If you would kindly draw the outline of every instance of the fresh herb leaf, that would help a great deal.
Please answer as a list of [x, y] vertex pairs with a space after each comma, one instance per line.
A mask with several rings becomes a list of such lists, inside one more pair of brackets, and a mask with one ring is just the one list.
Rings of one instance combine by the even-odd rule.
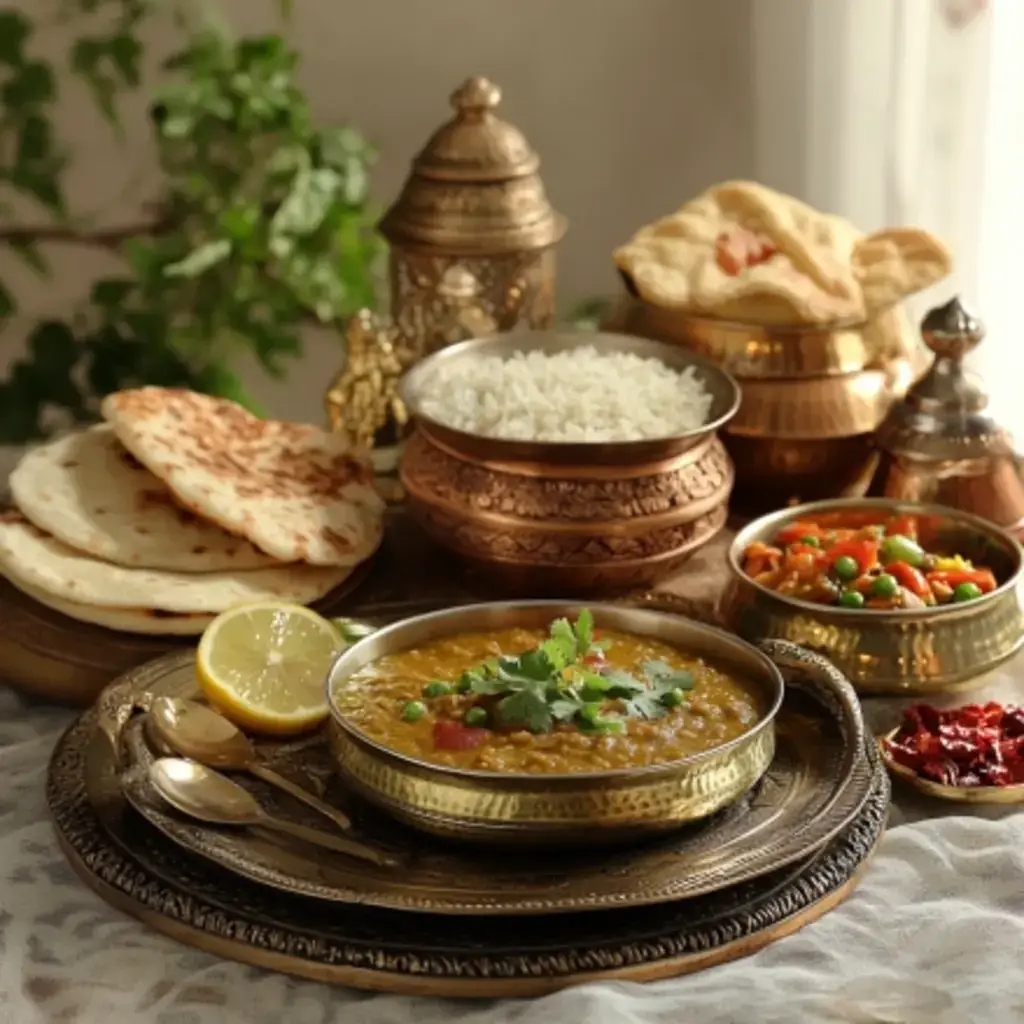
[[635, 694], [643, 693], [646, 689], [645, 684], [630, 674], [622, 671], [613, 670], [602, 674], [608, 684], [607, 693], [609, 697], [625, 698]]
[[460, 678], [456, 688], [460, 693], [472, 693], [480, 695], [494, 695], [502, 693], [507, 689], [504, 683], [496, 676], [487, 671], [483, 666], [465, 671]]
[[579, 712], [583, 705], [580, 700], [564, 697], [560, 697], [549, 701], [549, 710], [554, 720], [561, 722], [571, 722]]
[[574, 628], [577, 645], [577, 653], [580, 658], [589, 652], [594, 642], [593, 629], [593, 617], [589, 609], [581, 609]]
[[498, 722], [502, 727], [514, 729], [525, 729], [534, 733], [550, 732], [554, 721], [551, 709], [543, 697], [528, 690], [524, 690], [508, 695], [498, 702], [495, 710]]
[[555, 672], [555, 667], [544, 651], [539, 649], [524, 652], [515, 660], [517, 666], [516, 670], [517, 674], [528, 679], [547, 682]]
[[549, 639], [542, 644], [541, 648], [549, 658], [556, 670], [562, 670], [577, 661], [577, 641], [573, 628], [567, 620], [563, 618], [553, 621], [549, 630]]

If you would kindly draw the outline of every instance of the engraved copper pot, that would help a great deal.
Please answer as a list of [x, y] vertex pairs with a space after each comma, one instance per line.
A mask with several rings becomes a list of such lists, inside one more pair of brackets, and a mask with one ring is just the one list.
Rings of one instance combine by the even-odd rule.
[[[942, 506], [881, 499], [861, 499], [818, 502], [779, 511], [752, 522], [736, 536], [727, 555], [730, 579], [720, 604], [720, 616], [727, 626], [749, 641], [776, 639], [793, 642], [826, 656], [863, 694], [928, 695], [942, 690], [974, 687], [1024, 646], [1024, 599], [1020, 587], [1024, 552], [1012, 536], [980, 517]], [[768, 542], [789, 522], [837, 511], [876, 509], [879, 517], [908, 514], [921, 517], [941, 550], [958, 553], [992, 568], [1000, 584], [997, 589], [972, 602], [919, 609], [874, 610], [852, 609], [813, 603], [769, 590], [744, 574], [743, 553], [754, 541]]]
[[739, 413], [722, 433], [724, 442], [737, 467], [733, 509], [754, 516], [786, 504], [838, 496], [862, 496], [878, 461], [871, 438], [891, 406], [928, 367], [930, 356], [899, 307], [892, 308], [863, 323], [827, 326], [768, 326], [718, 320], [659, 307], [631, 295], [624, 298], [609, 317], [605, 327], [676, 344], [712, 360], [739, 378], [744, 398]]
[[[715, 433], [736, 414], [740, 391], [731, 376], [712, 364], [679, 348], [643, 339], [576, 332], [535, 332], [460, 343], [423, 360], [403, 380], [400, 392], [416, 424], [399, 468], [411, 513], [433, 539], [472, 567], [486, 586], [521, 593], [564, 596], [619, 592], [650, 586], [671, 575], [724, 526], [733, 478], [732, 463]], [[708, 424], [679, 436], [611, 444], [524, 442], [470, 435], [443, 425], [424, 414], [418, 396], [419, 385], [445, 361], [476, 359], [538, 348], [551, 353], [587, 346], [603, 351], [626, 351], [659, 359], [676, 369], [694, 366], [714, 400]]]

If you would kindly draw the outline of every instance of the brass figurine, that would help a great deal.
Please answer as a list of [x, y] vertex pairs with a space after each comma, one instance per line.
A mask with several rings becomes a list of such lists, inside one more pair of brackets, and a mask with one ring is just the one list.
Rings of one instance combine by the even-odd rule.
[[[349, 322], [345, 331], [346, 359], [344, 368], [332, 384], [324, 401], [329, 428], [345, 437], [355, 449], [371, 451], [380, 441], [395, 443], [409, 419], [406, 408], [398, 394], [398, 383], [402, 375], [421, 355], [417, 344], [368, 309], [359, 311]], [[381, 437], [387, 432], [393, 433], [393, 437]]]

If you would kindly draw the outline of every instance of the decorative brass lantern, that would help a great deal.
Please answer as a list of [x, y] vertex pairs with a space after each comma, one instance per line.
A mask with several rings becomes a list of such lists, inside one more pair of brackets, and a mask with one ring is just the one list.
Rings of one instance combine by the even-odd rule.
[[537, 172], [540, 161], [519, 130], [496, 116], [501, 90], [485, 78], [471, 78], [450, 96], [456, 116], [436, 132], [412, 163], [412, 172], [396, 202], [385, 215], [379, 228], [390, 244], [391, 308], [393, 321], [401, 335], [418, 340], [423, 355], [460, 339], [519, 327], [544, 328], [554, 319], [555, 245], [565, 232], [565, 219], [551, 208]]

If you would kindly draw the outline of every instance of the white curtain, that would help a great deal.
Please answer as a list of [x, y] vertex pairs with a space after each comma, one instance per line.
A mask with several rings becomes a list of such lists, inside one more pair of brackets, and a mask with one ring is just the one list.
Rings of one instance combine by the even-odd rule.
[[756, 157], [758, 178], [824, 209], [842, 213], [867, 230], [900, 223], [925, 227], [944, 239], [957, 256], [955, 276], [911, 303], [914, 315], [957, 292], [987, 322], [990, 332], [975, 361], [992, 393], [994, 411], [1024, 444], [1024, 198], [1024, 0], [753, 0], [753, 61], [757, 111]]

